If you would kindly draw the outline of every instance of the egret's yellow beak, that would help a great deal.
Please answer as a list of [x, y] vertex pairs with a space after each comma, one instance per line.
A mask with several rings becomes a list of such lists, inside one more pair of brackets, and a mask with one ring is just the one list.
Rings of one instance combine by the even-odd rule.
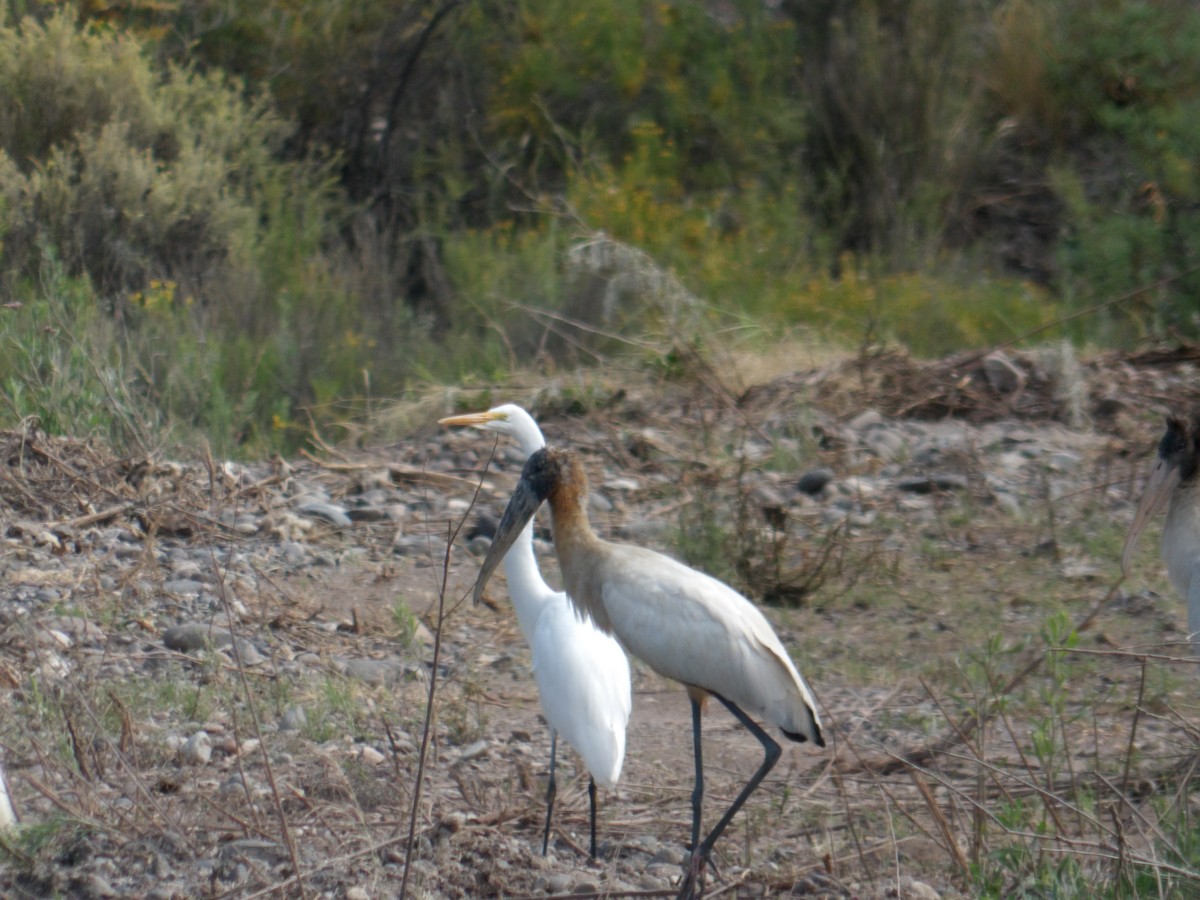
[[505, 415], [492, 411], [470, 413], [447, 417], [439, 420], [439, 424], [449, 426], [467, 426], [483, 428], [490, 422], [503, 419]]

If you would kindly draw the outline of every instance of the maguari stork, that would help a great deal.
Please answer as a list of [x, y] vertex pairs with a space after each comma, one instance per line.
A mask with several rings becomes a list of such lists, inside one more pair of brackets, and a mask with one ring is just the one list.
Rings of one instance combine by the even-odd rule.
[[[601, 540], [592, 529], [586, 511], [587, 477], [578, 454], [566, 448], [545, 447], [530, 456], [503, 515], [474, 589], [476, 603], [497, 566], [544, 500], [550, 503], [555, 548], [568, 597], [601, 631], [614, 635], [628, 651], [656, 671], [687, 686], [692, 711], [695, 785], [692, 797], [692, 856], [678, 896], [691, 898], [701, 885], [701, 874], [718, 837], [781, 756], [781, 746], [756, 723], [756, 717], [777, 725], [789, 740], [825, 745], [813, 696], [769, 622], [749, 600], [723, 583], [656, 551]], [[708, 696], [715, 696], [764, 747], [763, 762], [702, 842], [700, 838], [703, 780], [701, 741], [701, 705]]]
[[1140, 535], [1154, 515], [1166, 504], [1167, 514], [1162, 534], [1162, 551], [1171, 583], [1186, 603], [1192, 655], [1200, 655], [1200, 476], [1200, 407], [1187, 416], [1168, 416], [1165, 431], [1158, 445], [1157, 456], [1127, 534], [1122, 553], [1122, 573], [1128, 572], [1132, 552]]

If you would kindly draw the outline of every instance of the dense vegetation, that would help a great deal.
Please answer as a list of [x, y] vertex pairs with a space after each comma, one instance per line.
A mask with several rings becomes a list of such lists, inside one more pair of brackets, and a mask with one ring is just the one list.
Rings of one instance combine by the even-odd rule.
[[658, 351], [724, 327], [764, 336], [800, 324], [852, 343], [894, 339], [925, 355], [1008, 340], [1067, 318], [1041, 333], [1108, 345], [1199, 331], [1200, 263], [1200, 20], [1189, 1], [853, 0], [706, 3], [621, 0], [606, 3], [353, 0], [137, 0], [67, 4], [8, 1], [0, 27], [0, 372], [6, 420], [37, 414], [48, 429], [102, 431], [123, 444], [206, 435], [217, 453], [296, 447], [310, 423], [349, 420], [364, 397], [400, 394], [420, 383], [498, 376], [516, 366], [569, 363], [577, 352], [613, 352], [623, 333]]

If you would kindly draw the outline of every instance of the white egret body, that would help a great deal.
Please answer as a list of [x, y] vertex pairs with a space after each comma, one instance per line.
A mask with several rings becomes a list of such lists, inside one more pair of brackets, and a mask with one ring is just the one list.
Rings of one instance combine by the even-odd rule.
[[[779, 758], [780, 746], [749, 717], [753, 715], [776, 724], [792, 740], [825, 746], [811, 693], [770, 624], [751, 602], [719, 581], [654, 551], [602, 541], [590, 527], [585, 508], [587, 481], [582, 465], [573, 451], [547, 447], [530, 456], [503, 517], [476, 584], [476, 601], [505, 551], [544, 500], [550, 500], [555, 546], [569, 597], [603, 631], [615, 634], [625, 648], [657, 671], [686, 685], [692, 702], [696, 786], [693, 794], [692, 861], [679, 896], [693, 896], [701, 871], [718, 836]], [[701, 701], [711, 693], [764, 745], [765, 761], [702, 843], [699, 839], [703, 790], [700, 730]]]
[[1138, 538], [1152, 517], [1167, 503], [1167, 515], [1162, 535], [1162, 550], [1171, 583], [1186, 603], [1192, 655], [1200, 655], [1200, 474], [1200, 408], [1188, 418], [1168, 417], [1165, 434], [1159, 443], [1157, 458], [1127, 534], [1122, 554], [1122, 571], [1127, 572], [1132, 552]]
[[[533, 670], [545, 716], [551, 728], [552, 742], [543, 854], [547, 849], [556, 786], [555, 775], [557, 737], [559, 733], [580, 754], [592, 778], [589, 783], [591, 855], [596, 856], [596, 785], [611, 789], [619, 778], [623, 766], [626, 730], [631, 711], [631, 678], [628, 660], [617, 641], [597, 629], [594, 624], [576, 612], [565, 593], [552, 590], [541, 577], [533, 549], [532, 521], [517, 536], [503, 560], [508, 586], [521, 629], [531, 649]], [[527, 457], [546, 445], [535, 420], [520, 406], [506, 404], [484, 412], [441, 419], [441, 424], [471, 426], [515, 437]]]
[[16, 816], [4, 772], [0, 767], [0, 831], [6, 830], [16, 824]]

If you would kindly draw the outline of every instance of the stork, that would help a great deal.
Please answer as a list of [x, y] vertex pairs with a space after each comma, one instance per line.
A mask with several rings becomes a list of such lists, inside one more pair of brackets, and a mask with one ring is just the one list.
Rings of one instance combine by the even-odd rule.
[[1167, 418], [1166, 429], [1158, 445], [1157, 457], [1126, 537], [1121, 558], [1122, 572], [1127, 573], [1136, 542], [1152, 517], [1166, 504], [1167, 516], [1162, 535], [1162, 551], [1171, 583], [1187, 604], [1188, 625], [1192, 654], [1200, 656], [1200, 479], [1196, 476], [1200, 468], [1200, 407], [1184, 417], [1172, 416]]
[[[753, 715], [775, 724], [790, 740], [825, 746], [813, 696], [769, 622], [749, 600], [720, 581], [653, 550], [601, 540], [592, 529], [586, 512], [587, 478], [578, 454], [568, 449], [547, 446], [529, 457], [514, 493], [505, 510], [475, 586], [476, 603], [501, 559], [543, 502], [550, 501], [555, 548], [569, 598], [603, 632], [613, 634], [627, 650], [661, 674], [685, 684], [691, 701], [695, 778], [692, 800], [692, 857], [678, 896], [695, 897], [705, 864], [718, 837], [780, 757], [781, 746], [754, 721]], [[764, 761], [703, 841], [700, 837], [703, 785], [701, 715], [703, 700], [714, 695], [763, 746]]]

